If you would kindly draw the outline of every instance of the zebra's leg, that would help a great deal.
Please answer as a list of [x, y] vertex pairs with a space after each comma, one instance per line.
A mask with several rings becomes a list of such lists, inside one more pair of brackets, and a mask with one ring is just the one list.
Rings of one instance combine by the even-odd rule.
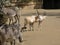
[[6, 43], [5, 41], [3, 45], [7, 45], [7, 41]]
[[13, 41], [11, 41], [10, 44], [13, 45]]
[[13, 40], [13, 45], [15, 45], [15, 40]]
[[23, 42], [23, 39], [22, 34], [23, 33], [19, 32], [19, 37], [18, 35], [19, 42]]
[[2, 43], [1, 39], [0, 41], [0, 45], [4, 45], [4, 43]]
[[6, 41], [5, 34], [3, 32], [0, 32], [0, 45], [5, 45], [5, 39]]
[[22, 36], [19, 36], [18, 40], [19, 38], [19, 42], [23, 42], [23, 40]]
[[10, 45], [15, 45], [15, 39], [13, 39], [10, 41]]
[[21, 16], [17, 15], [18, 24], [20, 24], [20, 17]]

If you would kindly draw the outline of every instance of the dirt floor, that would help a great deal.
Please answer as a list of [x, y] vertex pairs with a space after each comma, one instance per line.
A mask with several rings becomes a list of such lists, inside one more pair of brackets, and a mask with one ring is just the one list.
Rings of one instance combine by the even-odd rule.
[[[39, 28], [36, 22], [36, 24], [34, 24], [34, 31], [27, 31], [23, 32], [23, 37], [24, 41], [20, 44], [23, 45], [60, 45], [60, 10], [39, 10], [39, 11], [43, 13], [45, 11], [47, 12], [47, 17], [41, 24]], [[20, 19], [21, 23], [21, 26], [23, 26], [24, 20], [23, 19], [27, 16], [29, 16], [34, 15], [36, 11], [35, 12], [32, 10], [28, 10], [30, 11], [25, 10], [23, 11], [22, 9], [21, 13], [22, 11], [21, 15], [22, 14]], [[33, 13], [34, 14], [32, 14], [32, 13]], [[31, 15], [30, 15], [30, 14], [31, 14]]]

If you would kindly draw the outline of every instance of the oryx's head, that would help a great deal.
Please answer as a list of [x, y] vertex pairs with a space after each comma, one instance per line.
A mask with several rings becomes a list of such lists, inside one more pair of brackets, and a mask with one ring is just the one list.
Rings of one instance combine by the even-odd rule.
[[40, 23], [43, 22], [43, 20], [45, 20], [47, 16], [46, 15], [46, 11], [44, 11], [44, 13], [40, 15], [39, 14], [38, 23], [39, 21], [38, 25], [42, 24]]
[[43, 14], [45, 17], [47, 15], [46, 11], [44, 11]]
[[40, 16], [38, 9], [36, 9], [36, 12], [37, 16], [35, 17], [36, 21], [39, 19], [39, 14]]

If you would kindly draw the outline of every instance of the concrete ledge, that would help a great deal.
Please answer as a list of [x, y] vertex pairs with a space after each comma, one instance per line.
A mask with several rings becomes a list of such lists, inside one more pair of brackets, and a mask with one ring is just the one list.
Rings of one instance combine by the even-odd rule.
[[[51, 15], [51, 16], [53, 15], [57, 16], [55, 15], [60, 15], [60, 9], [48, 9], [50, 10], [43, 9], [38, 9], [39, 13], [42, 14], [43, 14], [45, 11], [47, 15]], [[23, 9], [21, 10], [19, 11], [21, 11], [21, 15], [37, 15], [36, 10], [37, 9], [31, 9], [27, 10]]]

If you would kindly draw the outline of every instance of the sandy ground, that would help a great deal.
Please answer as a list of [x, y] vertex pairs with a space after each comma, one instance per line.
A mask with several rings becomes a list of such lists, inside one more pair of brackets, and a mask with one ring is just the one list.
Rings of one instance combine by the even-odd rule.
[[[39, 28], [37, 24], [38, 23], [34, 24], [34, 31], [29, 31], [23, 32], [23, 39], [24, 39], [23, 43], [19, 44], [22, 45], [60, 45], [60, 15], [59, 17], [60, 13], [60, 10], [41, 10], [39, 11], [43, 13], [43, 11], [46, 11], [47, 13], [47, 18], [42, 22], [40, 27]], [[24, 20], [23, 20], [26, 16], [30, 16], [34, 14], [29, 15], [31, 14], [29, 13], [36, 13], [32, 10], [29, 11], [25, 10], [23, 11], [22, 9], [21, 13], [22, 11], [22, 15], [20, 19], [21, 23], [21, 26], [23, 26]]]

